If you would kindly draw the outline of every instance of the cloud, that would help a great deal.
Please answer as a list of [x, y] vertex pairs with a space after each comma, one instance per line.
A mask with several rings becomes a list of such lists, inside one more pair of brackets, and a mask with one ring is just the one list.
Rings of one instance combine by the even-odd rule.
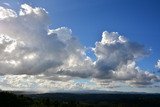
[[159, 69], [160, 69], [160, 60], [158, 60], [156, 65], [154, 66]]
[[[90, 59], [86, 57], [84, 50], [85, 52], [85, 50], [72, 35], [72, 31], [70, 29], [63, 27], [56, 29], [49, 29], [49, 19], [46, 11], [42, 8], [37, 7], [33, 8], [26, 4], [22, 4], [21, 7], [19, 14], [12, 10], [3, 8], [2, 13], [6, 15], [5, 17], [1, 18], [0, 23], [0, 39], [1, 55], [0, 59], [1, 59], [0, 65], [2, 69], [1, 69], [0, 73], [5, 75], [6, 74], [28, 74], [32, 75], [37, 74], [48, 72], [55, 73], [62, 68], [61, 66], [66, 69], [73, 67], [83, 65], [80, 63], [87, 63], [83, 60], [88, 60]], [[14, 17], [13, 15], [14, 12]]]
[[0, 7], [0, 20], [7, 19], [9, 17], [17, 17], [17, 14], [15, 13], [16, 12], [10, 9], [7, 9], [3, 7]]
[[[95, 63], [95, 65], [99, 72], [98, 72], [97, 76], [100, 76], [100, 79], [102, 75], [105, 79], [106, 78], [113, 75], [112, 73], [114, 73], [111, 71], [117, 71], [118, 69], [122, 69], [123, 66], [128, 64], [129, 63], [133, 63], [134, 66], [135, 64], [135, 62], [138, 58], [143, 57], [149, 55], [149, 51], [145, 50], [143, 46], [137, 43], [128, 41], [127, 39], [120, 35], [116, 32], [112, 32], [110, 33], [106, 31], [102, 33], [102, 39], [100, 42], [96, 42], [96, 47], [94, 48], [93, 49], [97, 58], [97, 60]], [[127, 66], [126, 68], [128, 68]]]
[[8, 3], [2, 3], [5, 5], [9, 7], [12, 6]]
[[[8, 75], [0, 76], [0, 86], [3, 91], [5, 89], [10, 90], [23, 91], [27, 91], [44, 92], [55, 92], [72, 91], [85, 90], [97, 89], [98, 87], [95, 86], [90, 83], [92, 82], [79, 82], [75, 80], [71, 80], [63, 81], [56, 80], [54, 79], [54, 81], [50, 79], [47, 79], [45, 75], [29, 75], [23, 74], [21, 75]], [[65, 78], [65, 76], [58, 77], [61, 78]], [[54, 78], [59, 78], [57, 77]]]
[[146, 85], [150, 85], [154, 83], [155, 82], [159, 81], [159, 77], [146, 71], [141, 70], [136, 64], [136, 61], [140, 58], [147, 56], [150, 54], [150, 51], [145, 49], [145, 47], [135, 42], [131, 42], [127, 40], [124, 36], [119, 35], [117, 32], [112, 32], [110, 33], [106, 31], [102, 33], [102, 39], [100, 42], [96, 42], [96, 45], [93, 49], [97, 58], [97, 59], [95, 62], [95, 69], [97, 69], [97, 71], [94, 75], [94, 77], [99, 79], [104, 81], [108, 80], [115, 81], [122, 81], [130, 84], [131, 85], [135, 84], [133, 85], [137, 86], [141, 85], [145, 86]]
[[[95, 61], [92, 60], [92, 58], [86, 55], [86, 50], [85, 46], [81, 45], [79, 41], [73, 36], [72, 30], [66, 27], [62, 27], [55, 29], [51, 29], [50, 26], [51, 24], [48, 16], [48, 12], [44, 8], [36, 7], [32, 7], [26, 4], [22, 4], [20, 8], [19, 12], [13, 10], [8, 8], [0, 7], [0, 71], [2, 87], [15, 89], [18, 88], [26, 90], [33, 89], [37, 90], [42, 89], [50, 91], [54, 89], [58, 90], [63, 89], [100, 89], [100, 87], [111, 88], [120, 87], [119, 82], [127, 84], [131, 86], [143, 86], [152, 85], [160, 80], [158, 76], [147, 71], [144, 71], [139, 68], [136, 63], [138, 59], [149, 55], [150, 51], [148, 50], [142, 45], [138, 43], [127, 40], [124, 36], [120, 35], [116, 32], [110, 32], [104, 31], [102, 35], [102, 40], [95, 43], [95, 47], [91, 48], [96, 57]], [[79, 82], [79, 78], [80, 79], [87, 79], [92, 81], [83, 83]], [[77, 80], [78, 82], [74, 82]]]
[[[43, 78], [43, 75], [35, 75], [37, 76], [32, 75], [28, 75], [22, 74], [24, 75], [9, 75], [1, 76], [1, 84], [6, 84], [2, 87], [9, 90], [13, 90], [12, 89], [21, 91], [24, 90], [29, 91], [27, 90], [34, 91], [45, 92], [52, 91], [56, 91], [61, 90], [66, 88], [71, 90], [71, 88], [72, 90], [74, 86], [75, 88], [75, 84], [73, 80], [70, 80], [66, 82], [60, 81], [56, 81], [48, 80]], [[51, 89], [53, 90], [50, 90]]]

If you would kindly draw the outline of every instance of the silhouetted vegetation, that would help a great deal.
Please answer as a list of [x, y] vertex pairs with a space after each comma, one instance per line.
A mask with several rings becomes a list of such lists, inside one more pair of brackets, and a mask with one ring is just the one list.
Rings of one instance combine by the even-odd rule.
[[116, 94], [77, 94], [61, 93], [57, 93], [39, 94], [31, 94], [21, 95], [15, 94], [8, 92], [0, 92], [0, 107], [160, 107], [160, 95], [158, 94]]

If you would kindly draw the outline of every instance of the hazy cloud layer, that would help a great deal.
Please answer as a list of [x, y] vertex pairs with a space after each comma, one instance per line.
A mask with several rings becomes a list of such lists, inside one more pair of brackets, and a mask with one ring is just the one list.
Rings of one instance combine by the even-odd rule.
[[[95, 43], [95, 47], [92, 48], [92, 50], [95, 55], [97, 59], [93, 62], [92, 58], [86, 55], [86, 48], [80, 44], [78, 40], [73, 36], [71, 29], [65, 27], [61, 27], [56, 29], [49, 28], [50, 24], [48, 13], [45, 9], [38, 7], [34, 8], [26, 4], [22, 4], [19, 12], [9, 9], [0, 6], [0, 65], [1, 83], [1, 87], [11, 87], [14, 89], [17, 87], [22, 87], [19, 89], [30, 89], [47, 87], [52, 90], [57, 89], [63, 89], [69, 87], [73, 87], [70, 89], [95, 89], [99, 86], [108, 88], [119, 87], [118, 82], [122, 82], [131, 86], [143, 86], [152, 85], [160, 80], [159, 76], [154, 75], [147, 71], [142, 71], [136, 64], [137, 59], [150, 55], [150, 50], [146, 50], [144, 46], [138, 43], [129, 41], [125, 37], [120, 35], [116, 32], [110, 32], [104, 31], [102, 35], [102, 40]], [[87, 83], [83, 84], [75, 81], [81, 78], [91, 79], [91, 83]], [[156, 67], [160, 68], [158, 60]], [[14, 82], [12, 78], [16, 78]]]

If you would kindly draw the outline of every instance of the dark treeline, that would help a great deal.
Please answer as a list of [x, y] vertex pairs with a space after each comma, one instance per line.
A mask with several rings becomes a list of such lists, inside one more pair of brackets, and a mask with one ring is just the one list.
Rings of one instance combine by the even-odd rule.
[[55, 93], [41, 94], [37, 94], [19, 95], [8, 92], [0, 92], [0, 107], [160, 107], [160, 95], [158, 94], [78, 94], [60, 93]]

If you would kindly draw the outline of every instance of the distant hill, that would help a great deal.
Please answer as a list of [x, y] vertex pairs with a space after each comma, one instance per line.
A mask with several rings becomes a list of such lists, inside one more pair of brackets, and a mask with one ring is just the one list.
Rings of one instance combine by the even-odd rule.
[[[48, 94], [61, 93], [65, 93], [76, 94], [160, 94], [158, 93], [153, 93], [139, 92], [129, 92], [115, 91], [110, 91], [96, 90], [83, 90], [81, 91], [64, 91], [50, 92]], [[48, 93], [45, 93], [33, 91], [7, 91], [15, 94], [46, 94]]]
[[[156, 94], [138, 93], [119, 93], [121, 92], [115, 93], [51, 93], [37, 94], [28, 92], [28, 93], [21, 91], [23, 92], [0, 92], [0, 107], [2, 106], [3, 107], [160, 107], [160, 94]], [[24, 94], [21, 93], [26, 93]]]

